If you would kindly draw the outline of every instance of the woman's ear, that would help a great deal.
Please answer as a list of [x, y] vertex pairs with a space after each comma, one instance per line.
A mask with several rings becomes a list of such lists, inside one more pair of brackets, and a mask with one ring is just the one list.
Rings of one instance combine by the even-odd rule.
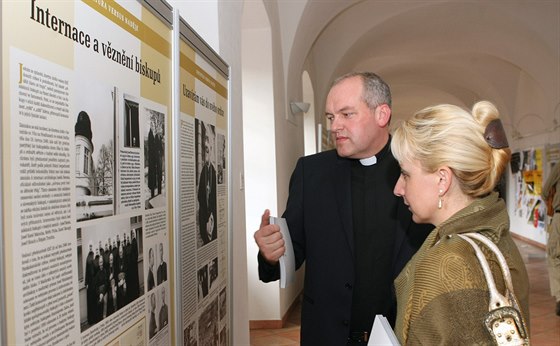
[[442, 195], [446, 193], [450, 187], [453, 178], [451, 169], [450, 168], [446, 166], [441, 166], [437, 171], [437, 175], [439, 179], [438, 186], [440, 190], [441, 192], [442, 190]]

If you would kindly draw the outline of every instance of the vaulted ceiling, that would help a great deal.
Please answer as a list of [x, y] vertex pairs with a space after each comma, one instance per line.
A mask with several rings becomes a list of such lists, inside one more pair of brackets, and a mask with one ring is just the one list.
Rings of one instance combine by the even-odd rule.
[[[282, 47], [290, 52], [286, 62], [288, 85], [291, 79], [300, 77], [303, 70], [308, 70], [313, 84], [318, 114], [322, 112], [321, 106], [332, 80], [338, 75], [353, 70], [368, 70], [376, 72], [390, 84], [393, 94], [395, 118], [407, 117], [420, 108], [437, 103], [453, 103], [468, 107], [478, 100], [485, 99], [495, 102], [511, 132], [520, 129], [527, 134], [554, 128], [560, 123], [560, 0], [448, 1], [382, 1], [370, 0], [354, 1], [336, 0], [324, 1], [314, 0], [297, 2], [278, 0], [279, 23], [283, 23], [283, 42], [292, 35], [291, 47]], [[287, 26], [289, 14], [296, 19], [293, 28]]]

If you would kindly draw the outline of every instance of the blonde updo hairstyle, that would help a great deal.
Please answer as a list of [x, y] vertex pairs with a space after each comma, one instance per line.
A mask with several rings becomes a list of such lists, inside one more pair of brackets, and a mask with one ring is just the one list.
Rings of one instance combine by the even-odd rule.
[[485, 139], [484, 135], [486, 127], [492, 120], [499, 119], [499, 114], [495, 106], [487, 101], [479, 101], [473, 107], [471, 113], [466, 110], [454, 105], [444, 104], [428, 107], [416, 113], [409, 119], [401, 123], [394, 131], [391, 147], [394, 156], [400, 162], [406, 160], [410, 161], [418, 160], [426, 172], [432, 173], [442, 166], [448, 166], [456, 177], [463, 193], [474, 198], [484, 196], [493, 191], [512, 156], [510, 148], [495, 149], [490, 146]]

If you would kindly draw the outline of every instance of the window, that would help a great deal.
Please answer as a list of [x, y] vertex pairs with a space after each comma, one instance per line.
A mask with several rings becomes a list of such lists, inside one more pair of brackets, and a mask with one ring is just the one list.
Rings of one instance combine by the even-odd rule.
[[90, 148], [85, 147], [84, 150], [84, 164], [83, 171], [85, 174], [89, 174], [89, 169], [90, 169], [89, 165], [91, 153], [89, 149]]

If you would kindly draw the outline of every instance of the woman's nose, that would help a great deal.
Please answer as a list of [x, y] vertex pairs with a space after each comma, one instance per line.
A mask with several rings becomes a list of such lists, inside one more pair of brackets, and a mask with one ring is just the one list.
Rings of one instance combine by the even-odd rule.
[[394, 195], [398, 197], [402, 197], [403, 195], [403, 190], [401, 181], [402, 179], [400, 176], [393, 190]]

